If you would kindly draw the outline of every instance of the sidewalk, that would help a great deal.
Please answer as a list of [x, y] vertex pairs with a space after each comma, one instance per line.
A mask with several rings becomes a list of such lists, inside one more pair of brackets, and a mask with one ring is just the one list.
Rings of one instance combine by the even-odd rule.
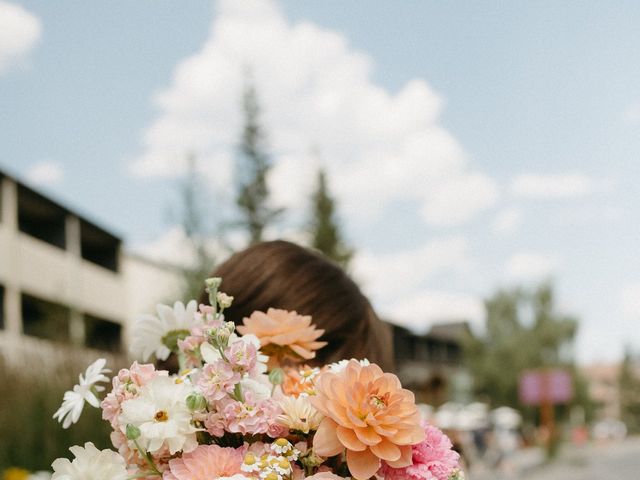
[[541, 465], [545, 462], [545, 455], [543, 449], [536, 447], [532, 447], [517, 451], [507, 460], [503, 462], [499, 471], [491, 469], [484, 465], [479, 464], [472, 468], [467, 477], [468, 480], [518, 480], [523, 478], [529, 473]]

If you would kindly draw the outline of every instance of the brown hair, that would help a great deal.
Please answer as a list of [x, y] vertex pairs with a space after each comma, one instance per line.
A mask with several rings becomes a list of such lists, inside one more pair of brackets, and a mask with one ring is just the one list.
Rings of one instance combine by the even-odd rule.
[[[238, 324], [256, 310], [265, 311], [270, 307], [296, 311], [300, 314], [313, 316], [314, 325], [326, 331], [321, 339], [329, 343], [317, 352], [317, 362], [323, 363], [352, 358], [366, 358], [376, 363], [385, 371], [393, 371], [393, 344], [390, 328], [377, 317], [370, 303], [357, 286], [341, 268], [323, 256], [292, 243], [279, 240], [259, 243], [235, 254], [215, 269], [211, 276], [222, 277], [221, 291], [235, 297], [232, 306], [225, 311], [225, 318]], [[208, 295], [203, 290], [200, 303], [208, 303]]]

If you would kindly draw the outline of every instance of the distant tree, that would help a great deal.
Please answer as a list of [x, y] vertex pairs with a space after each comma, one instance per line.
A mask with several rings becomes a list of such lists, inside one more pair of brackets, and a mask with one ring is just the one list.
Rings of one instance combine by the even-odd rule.
[[186, 247], [192, 260], [189, 264], [182, 266], [184, 274], [182, 296], [185, 301], [198, 298], [203, 285], [204, 280], [211, 272], [215, 263], [215, 256], [212, 251], [213, 230], [208, 222], [213, 216], [212, 212], [208, 211], [205, 204], [205, 188], [200, 179], [197, 172], [197, 161], [194, 155], [190, 155], [187, 160], [187, 171], [179, 186], [180, 201], [179, 205], [178, 220], [187, 241]]
[[640, 433], [640, 361], [632, 355], [631, 351], [627, 348], [621, 367], [619, 381], [621, 417], [624, 422], [631, 433]]
[[317, 186], [315, 191], [312, 196], [312, 218], [310, 226], [311, 242], [311, 246], [325, 255], [346, 269], [353, 255], [353, 250], [346, 245], [344, 241], [336, 218], [336, 211], [335, 201], [330, 194], [327, 182], [327, 176], [325, 170], [320, 167], [317, 177]]
[[248, 231], [250, 243], [256, 243], [262, 240], [265, 228], [283, 214], [283, 209], [269, 207], [269, 191], [267, 181], [267, 177], [272, 165], [271, 160], [265, 149], [265, 134], [259, 122], [260, 109], [255, 88], [249, 75], [243, 95], [243, 104], [244, 124], [241, 137], [239, 161], [237, 167], [238, 191], [236, 201], [241, 217], [237, 224]]
[[486, 319], [486, 329], [483, 335], [468, 339], [465, 345], [465, 360], [472, 376], [477, 394], [488, 399], [495, 405], [518, 406], [518, 387], [520, 374], [527, 369], [549, 367], [565, 367], [575, 373], [571, 346], [577, 330], [577, 321], [556, 311], [551, 285], [545, 284], [530, 292], [519, 289], [499, 291], [485, 301]]

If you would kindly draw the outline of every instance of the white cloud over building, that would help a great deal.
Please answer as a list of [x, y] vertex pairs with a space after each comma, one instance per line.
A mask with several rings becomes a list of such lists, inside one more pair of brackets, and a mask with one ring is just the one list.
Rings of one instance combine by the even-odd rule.
[[241, 96], [247, 68], [251, 70], [263, 110], [262, 120], [268, 132], [270, 149], [276, 161], [270, 180], [273, 185], [288, 187], [274, 189], [276, 201], [285, 206], [296, 206], [308, 196], [318, 162], [309, 150], [317, 148], [332, 180], [333, 187], [345, 213], [371, 218], [378, 216], [390, 202], [408, 201], [420, 204], [423, 220], [432, 225], [456, 225], [467, 221], [496, 202], [498, 193], [494, 180], [472, 167], [456, 138], [438, 122], [444, 100], [424, 80], [410, 80], [396, 93], [389, 92], [372, 81], [372, 60], [368, 55], [351, 47], [344, 35], [308, 22], [289, 23], [273, 1], [240, 1], [222, 0], [208, 38], [200, 50], [177, 65], [170, 86], [155, 96], [158, 115], [144, 132], [142, 150], [130, 165], [131, 174], [142, 176], [171, 176], [181, 173], [187, 153], [196, 153], [218, 189], [228, 188], [233, 176], [233, 155], [241, 127]]
[[24, 59], [37, 43], [41, 36], [42, 29], [40, 20], [31, 13], [22, 7], [8, 2], [0, 1], [0, 74], [4, 73], [12, 66]]

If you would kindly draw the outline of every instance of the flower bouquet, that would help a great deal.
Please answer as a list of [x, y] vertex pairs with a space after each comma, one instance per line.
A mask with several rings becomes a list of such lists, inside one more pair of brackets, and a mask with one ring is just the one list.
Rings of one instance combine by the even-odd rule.
[[234, 299], [218, 290], [222, 280], [215, 278], [206, 281], [211, 306], [177, 303], [172, 307], [158, 305], [158, 316], [142, 315], [133, 327], [132, 349], [146, 361], [153, 355], [160, 361], [174, 354], [180, 363], [178, 374], [135, 362], [112, 378], [112, 389], [101, 401], [99, 397], [105, 388], [99, 384], [109, 381], [104, 359], [96, 360], [79, 379], [79, 384], [65, 394], [61, 408], [53, 415], [67, 428], [78, 420], [85, 402], [102, 409], [102, 416], [113, 428], [111, 439], [116, 450], [99, 450], [91, 443], [70, 448], [76, 459], [57, 459], [53, 463], [53, 480], [122, 480], [129, 479], [206, 480], [224, 478], [239, 480], [337, 480], [348, 477], [363, 480], [373, 477], [392, 480], [462, 480], [458, 454], [451, 449], [451, 442], [442, 432], [422, 421], [411, 392], [402, 388], [397, 377], [364, 360], [346, 360], [320, 368], [307, 365], [326, 343], [318, 340], [324, 332], [312, 325], [311, 317], [276, 309], [251, 314], [240, 327], [224, 320], [224, 311]]

